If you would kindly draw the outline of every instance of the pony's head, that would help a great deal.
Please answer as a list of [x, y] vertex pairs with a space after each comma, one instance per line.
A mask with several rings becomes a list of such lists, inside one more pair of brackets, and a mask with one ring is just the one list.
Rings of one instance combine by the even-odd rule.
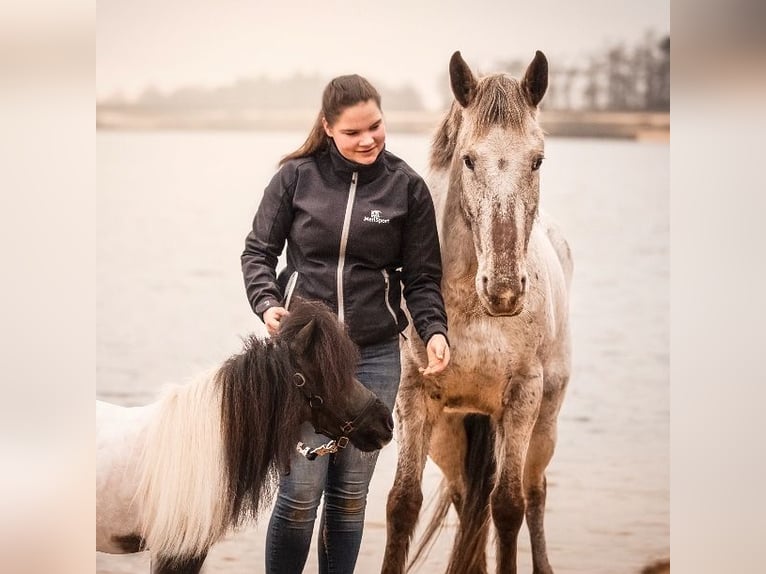
[[283, 318], [275, 342], [287, 343], [295, 370], [291, 381], [305, 397], [305, 418], [310, 421], [317, 432], [336, 440], [345, 437], [361, 451], [373, 451], [381, 448], [392, 439], [393, 422], [390, 410], [368, 389], [355, 378], [355, 372], [359, 357], [357, 348], [348, 336], [343, 326], [327, 306], [322, 303], [295, 298], [292, 302], [289, 315]]
[[449, 67], [451, 85], [455, 100], [434, 141], [431, 163], [433, 168], [450, 170], [450, 194], [456, 197], [456, 215], [463, 218], [470, 230], [477, 261], [475, 285], [480, 302], [490, 315], [515, 315], [521, 312], [528, 286], [526, 257], [529, 240], [539, 201], [539, 171], [544, 155], [543, 132], [537, 121], [538, 106], [546, 91], [548, 79], [548, 63], [542, 52], [538, 51], [520, 81], [507, 74], [494, 74], [479, 78], [475, 77], [459, 52], [453, 54]]

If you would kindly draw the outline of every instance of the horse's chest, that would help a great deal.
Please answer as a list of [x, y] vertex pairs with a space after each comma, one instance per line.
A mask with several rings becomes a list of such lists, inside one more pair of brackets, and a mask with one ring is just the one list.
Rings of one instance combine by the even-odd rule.
[[450, 364], [439, 382], [445, 407], [449, 410], [472, 411], [491, 413], [501, 409], [503, 392], [512, 376], [527, 369], [528, 353], [519, 352], [519, 343], [524, 340], [524, 334], [515, 327], [506, 325], [501, 328], [490, 320], [466, 325], [455, 324], [450, 330], [451, 354]]

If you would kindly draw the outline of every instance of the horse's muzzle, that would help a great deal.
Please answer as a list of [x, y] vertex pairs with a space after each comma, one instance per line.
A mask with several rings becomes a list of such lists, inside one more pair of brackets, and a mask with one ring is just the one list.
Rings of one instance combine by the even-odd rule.
[[492, 316], [514, 316], [519, 314], [523, 310], [525, 297], [527, 289], [527, 280], [523, 275], [514, 287], [508, 287], [511, 282], [503, 281], [492, 281], [486, 276], [482, 276], [477, 283], [477, 293], [481, 302], [488, 314]]

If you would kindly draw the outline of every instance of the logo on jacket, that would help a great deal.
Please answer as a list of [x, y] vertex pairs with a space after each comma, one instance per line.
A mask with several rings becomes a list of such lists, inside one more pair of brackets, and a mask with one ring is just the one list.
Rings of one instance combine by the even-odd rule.
[[385, 219], [381, 217], [381, 210], [371, 210], [370, 215], [363, 218], [363, 221], [375, 223], [380, 224], [388, 223], [391, 219]]

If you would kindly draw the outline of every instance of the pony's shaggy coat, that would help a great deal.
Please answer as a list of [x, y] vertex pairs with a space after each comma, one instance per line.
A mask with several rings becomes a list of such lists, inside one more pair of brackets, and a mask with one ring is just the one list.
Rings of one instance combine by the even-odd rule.
[[329, 400], [343, 396], [349, 373], [353, 373], [358, 359], [356, 347], [337, 325], [334, 315], [316, 312], [321, 308], [308, 301], [294, 307], [284, 322], [276, 339], [260, 340], [253, 336], [246, 341], [243, 352], [228, 359], [212, 377], [212, 385], [207, 379], [170, 389], [160, 400], [158, 414], [150, 424], [141, 459], [138, 497], [145, 507], [142, 535], [148, 548], [160, 555], [196, 556], [206, 550], [232, 526], [257, 515], [263, 504], [270, 502], [279, 469], [286, 469], [298, 439], [305, 398], [292, 388], [292, 377], [298, 367], [292, 359], [288, 341], [294, 340], [306, 323], [307, 315], [318, 323], [312, 344], [314, 361], [322, 367], [322, 393]]
[[[230, 529], [255, 516], [272, 497], [279, 471], [287, 469], [298, 439], [302, 422], [310, 419], [314, 424], [354, 418], [364, 408], [368, 413], [362, 434], [350, 440], [364, 450], [379, 448], [391, 438], [390, 411], [354, 378], [359, 352], [331, 311], [322, 304], [296, 299], [275, 338], [262, 340], [250, 336], [242, 352], [231, 357], [219, 368], [190, 383], [168, 387], [154, 404], [129, 409], [97, 401], [98, 446], [97, 467], [97, 550], [119, 553], [150, 549], [160, 571], [173, 571], [190, 562], [198, 569], [210, 547]], [[321, 408], [310, 408], [308, 398], [322, 397]], [[297, 382], [306, 380], [299, 390]]]

